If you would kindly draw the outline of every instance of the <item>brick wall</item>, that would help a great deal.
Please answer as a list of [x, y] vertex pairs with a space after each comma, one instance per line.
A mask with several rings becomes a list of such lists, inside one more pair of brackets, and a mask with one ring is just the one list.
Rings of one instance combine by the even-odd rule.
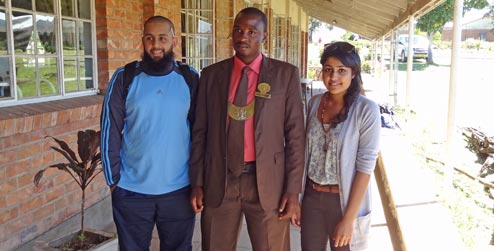
[[119, 67], [124, 65], [128, 62], [139, 59], [142, 51], [141, 43], [143, 12], [143, 8], [149, 1], [136, 1], [128, 0], [124, 1], [110, 0], [95, 0], [96, 14], [96, 27], [98, 62], [98, 74], [99, 86], [102, 91], [106, 90], [108, 82], [115, 70]]
[[233, 25], [234, 16], [237, 15], [233, 9], [233, 1], [217, 1], [215, 6], [216, 18], [216, 32], [215, 36], [216, 56], [216, 63], [224, 59], [230, 58], [233, 54], [232, 44], [230, 35]]
[[[33, 185], [33, 179], [36, 172], [54, 163], [66, 162], [64, 158], [50, 149], [50, 145], [56, 145], [55, 141], [45, 138], [48, 134], [68, 142], [72, 148], [76, 145], [77, 138], [76, 131], [90, 129], [99, 130], [99, 117], [101, 108], [102, 96], [92, 96], [79, 98], [3, 108], [0, 114], [0, 242], [0, 250], [9, 250], [32, 239], [64, 221], [68, 218], [80, 212], [80, 189], [73, 181], [69, 174], [56, 170], [50, 170], [46, 172], [38, 187]], [[102, 174], [87, 188], [86, 206], [91, 205], [109, 195]]]

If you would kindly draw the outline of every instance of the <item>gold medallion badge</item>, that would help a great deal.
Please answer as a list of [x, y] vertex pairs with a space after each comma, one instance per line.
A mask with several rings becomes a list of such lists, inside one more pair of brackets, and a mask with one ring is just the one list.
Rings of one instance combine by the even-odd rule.
[[257, 87], [258, 91], [255, 92], [255, 96], [265, 98], [271, 98], [271, 94], [269, 94], [269, 92], [271, 88], [269, 84], [267, 83], [260, 83]]
[[237, 106], [231, 103], [228, 103], [228, 114], [232, 119], [240, 121], [246, 120], [253, 116], [254, 112], [255, 102], [255, 98], [251, 103], [243, 107]]

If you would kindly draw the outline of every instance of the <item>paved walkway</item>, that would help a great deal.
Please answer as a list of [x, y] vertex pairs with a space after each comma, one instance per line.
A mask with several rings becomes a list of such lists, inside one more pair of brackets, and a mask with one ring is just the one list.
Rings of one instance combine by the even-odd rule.
[[[437, 251], [441, 250], [456, 251], [461, 251], [465, 250], [448, 211], [437, 198], [439, 187], [434, 181], [431, 172], [421, 167], [411, 154], [410, 145], [398, 130], [383, 129], [382, 136], [381, 150], [391, 190], [397, 209], [399, 219], [407, 250], [412, 251]], [[369, 251], [389, 251], [393, 250], [377, 187], [373, 178], [372, 183], [374, 191], [372, 226]], [[372, 91], [367, 95], [378, 102], [381, 97], [378, 83], [368, 76], [364, 76], [365, 89]], [[245, 224], [241, 232], [237, 250], [242, 251], [252, 250]], [[291, 227], [291, 250], [296, 251], [301, 250], [299, 229]], [[196, 220], [196, 226], [193, 239], [194, 250], [200, 250], [200, 229], [199, 220]], [[325, 89], [321, 82], [314, 82], [313, 87], [313, 94], [322, 93]], [[153, 241], [152, 250], [159, 250], [157, 236]]]

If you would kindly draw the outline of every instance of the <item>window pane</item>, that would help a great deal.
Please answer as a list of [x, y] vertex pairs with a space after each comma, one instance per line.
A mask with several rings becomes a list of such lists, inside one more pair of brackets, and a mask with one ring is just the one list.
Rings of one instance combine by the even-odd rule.
[[75, 57], [65, 57], [64, 60], [64, 77], [65, 91], [67, 92], [71, 92], [76, 91], [80, 88], [78, 88], [77, 73], [77, 62]]
[[61, 7], [62, 15], [64, 16], [75, 17], [75, 7], [74, 0], [61, 0]]
[[186, 46], [186, 54], [188, 58], [190, 58], [194, 57], [193, 52], [194, 54], [194, 43], [193, 38], [189, 37], [186, 37], [186, 43], [184, 44], [182, 44]]
[[[71, 92], [92, 89], [94, 89], [93, 74], [92, 75], [93, 59], [91, 58], [87, 58], [79, 59], [78, 65], [75, 57], [69, 57], [64, 60], [64, 74], [65, 92]], [[79, 77], [77, 77], [77, 70], [79, 70]]]
[[81, 18], [90, 19], [91, 17], [90, 5], [90, 1], [86, 0], [78, 0], [78, 14], [79, 18]]
[[34, 47], [28, 52], [27, 48], [30, 43], [34, 28], [33, 22], [33, 18], [31, 14], [16, 12], [14, 12], [12, 21], [13, 25], [14, 41], [14, 48], [17, 53], [30, 53], [34, 53]]
[[197, 39], [198, 41], [197, 45], [198, 45], [200, 49], [199, 50], [200, 57], [213, 57], [213, 40], [212, 35], [207, 36], [203, 35], [201, 37]]
[[53, 0], [37, 0], [35, 1], [36, 7], [36, 11], [51, 13], [54, 13], [54, 5]]
[[57, 63], [56, 58], [48, 58], [40, 57], [38, 60], [39, 77], [40, 85], [40, 91], [42, 96], [57, 95], [59, 94], [59, 90], [57, 72]]
[[0, 58], [0, 98], [11, 97], [12, 95], [11, 91], [10, 74], [9, 66], [10, 64], [10, 59], [8, 58]]
[[80, 66], [81, 86], [81, 90], [93, 89], [94, 88], [94, 84], [92, 76], [93, 74], [93, 59], [91, 58], [83, 58], [80, 62]]
[[35, 65], [35, 59], [30, 57], [15, 57], [16, 72], [16, 76], [18, 88], [17, 87], [18, 94], [18, 98], [34, 97], [38, 95], [38, 89], [36, 84]]
[[197, 70], [199, 70], [208, 66], [214, 63], [212, 59], [203, 59], [203, 61], [202, 59], [199, 67], [201, 68]]
[[36, 20], [38, 35], [39, 42], [36, 43], [36, 46], [38, 54], [52, 54], [56, 53], [56, 42], [54, 21], [54, 17], [52, 16], [37, 15]]
[[190, 34], [191, 33], [196, 33], [196, 29], [195, 31], [194, 27], [196, 23], [194, 19], [195, 19], [193, 15], [189, 13], [187, 13], [186, 20], [187, 27], [186, 28], [186, 32]]
[[0, 6], [3, 7], [5, 6], [5, 1], [7, 0], [0, 0]]
[[201, 0], [199, 1], [198, 1], [200, 6], [197, 6], [201, 9], [212, 9], [212, 2], [214, 1], [208, 0]]
[[59, 94], [58, 82], [56, 64], [56, 59], [43, 57], [38, 58], [38, 63], [34, 57], [16, 57], [16, 73], [18, 88], [18, 99], [40, 96], [56, 95]]
[[6, 22], [6, 19], [5, 12], [2, 10], [0, 10], [0, 55], [4, 55], [8, 53], [7, 48], [8, 50], [7, 43]]
[[198, 33], [212, 33], [212, 25], [211, 20], [213, 20], [212, 16], [212, 12], [208, 11], [200, 11], [200, 19], [198, 19]]
[[186, 41], [186, 37], [182, 35], [181, 38], [181, 45], [182, 53], [181, 51], [182, 58], [183, 58], [187, 57], [186, 48], [187, 46]]
[[190, 8], [188, 9], [192, 8], [195, 8], [196, 4], [195, 5], [196, 1], [197, 0], [186, 0], [186, 7], [184, 8]]
[[32, 0], [13, 0], [15, 1], [11, 1], [11, 3], [12, 7], [23, 8], [23, 9], [32, 10]]
[[76, 49], [77, 51], [76, 45], [77, 45], [75, 25], [75, 21], [67, 20], [62, 20], [62, 32], [63, 50], [63, 54], [66, 55], [76, 55], [77, 53]]
[[87, 22], [82, 22], [80, 23], [79, 24], [79, 41], [80, 39], [79, 48], [81, 51], [82, 56], [83, 55], [90, 55], [92, 54], [92, 50], [91, 35], [92, 37], [91, 28], [91, 24]]
[[186, 23], [185, 17], [186, 19], [186, 15], [185, 11], [182, 11], [181, 14], [181, 32], [184, 33], [186, 32], [186, 28], [184, 24]]

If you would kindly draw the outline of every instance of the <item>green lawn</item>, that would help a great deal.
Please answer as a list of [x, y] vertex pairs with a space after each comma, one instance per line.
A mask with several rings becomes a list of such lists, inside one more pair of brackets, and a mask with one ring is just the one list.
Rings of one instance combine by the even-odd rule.
[[[40, 96], [59, 95], [60, 93], [60, 88], [57, 74], [56, 63], [56, 59], [52, 58], [46, 58], [44, 62], [39, 63], [39, 72], [38, 81], [36, 81], [37, 78], [36, 73], [36, 69], [33, 62], [27, 59], [17, 58], [16, 69], [18, 86], [22, 94], [22, 98], [34, 97], [38, 96], [37, 89], [37, 82], [39, 82], [40, 92]], [[67, 61], [66, 59], [64, 67], [64, 77], [70, 79], [75, 79], [77, 75], [76, 61]], [[76, 80], [65, 81], [65, 88], [66, 92], [78, 91], [86, 88], [83, 83], [80, 88]], [[81, 73], [82, 77], [86, 72], [82, 69]]]

